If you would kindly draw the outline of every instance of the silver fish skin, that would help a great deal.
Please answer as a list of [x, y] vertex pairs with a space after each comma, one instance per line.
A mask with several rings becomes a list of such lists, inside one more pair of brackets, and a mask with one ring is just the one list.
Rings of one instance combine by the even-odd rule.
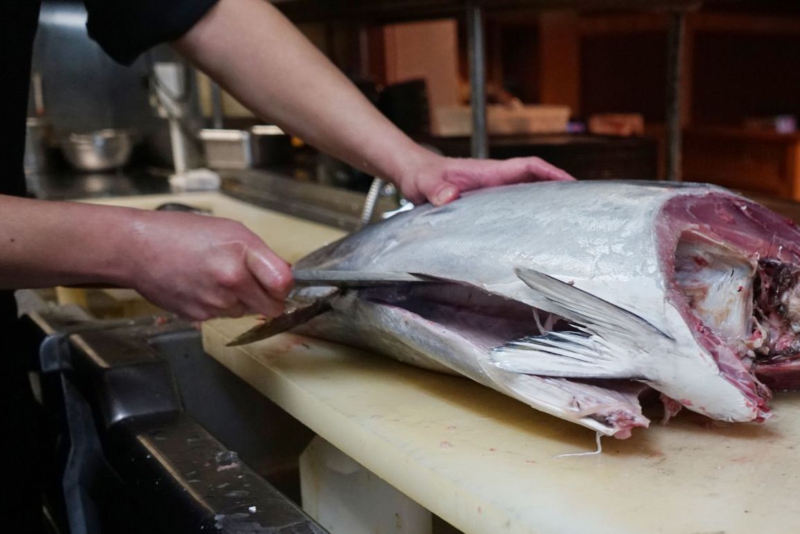
[[[621, 439], [629, 436], [633, 428], [649, 425], [636, 398], [647, 387], [660, 391], [665, 400], [716, 419], [733, 422], [762, 421], [769, 417], [769, 390], [754, 376], [758, 367], [780, 352], [784, 363], [793, 359], [770, 345], [776, 339], [763, 337], [787, 321], [793, 310], [763, 310], [774, 298], [765, 296], [777, 269], [782, 275], [784, 293], [793, 295], [796, 287], [785, 275], [800, 262], [800, 231], [771, 211], [721, 188], [704, 185], [610, 182], [556, 182], [508, 186], [469, 193], [443, 208], [424, 205], [353, 234], [302, 259], [295, 268], [410, 273], [441, 279], [442, 283], [386, 289], [364, 289], [338, 292], [330, 303], [331, 310], [301, 327], [299, 332], [374, 350], [392, 358], [429, 369], [463, 375], [545, 412]], [[304, 287], [297, 294], [311, 299], [322, 290]]]

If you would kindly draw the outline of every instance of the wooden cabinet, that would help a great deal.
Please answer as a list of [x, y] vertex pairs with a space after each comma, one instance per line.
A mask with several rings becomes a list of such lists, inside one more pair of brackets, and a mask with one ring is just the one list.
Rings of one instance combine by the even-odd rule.
[[708, 128], [694, 127], [686, 130], [684, 140], [684, 164], [683, 173], [685, 181], [709, 182], [735, 189], [796, 200], [800, 200], [800, 134], [781, 134], [765, 132], [756, 132], [733, 128]]

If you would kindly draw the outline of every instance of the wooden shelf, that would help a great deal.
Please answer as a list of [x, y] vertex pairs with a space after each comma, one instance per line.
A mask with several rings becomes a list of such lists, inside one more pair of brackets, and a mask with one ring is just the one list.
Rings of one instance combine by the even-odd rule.
[[724, 127], [693, 127], [684, 131], [684, 180], [689, 181], [705, 181], [735, 189], [800, 201], [800, 133], [782, 134]]

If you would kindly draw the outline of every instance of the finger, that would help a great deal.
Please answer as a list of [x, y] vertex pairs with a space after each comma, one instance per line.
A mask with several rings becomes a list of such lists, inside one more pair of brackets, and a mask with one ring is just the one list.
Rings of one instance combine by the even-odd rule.
[[284, 311], [285, 307], [284, 302], [270, 297], [268, 293], [259, 287], [250, 291], [246, 294], [241, 295], [241, 300], [245, 308], [245, 311], [249, 313], [258, 313], [270, 318], [279, 317]]
[[576, 179], [565, 171], [539, 158], [526, 158], [526, 164], [527, 172], [535, 177], [535, 179], [546, 181], [573, 181]]
[[212, 311], [215, 317], [219, 317], [236, 318], [242, 317], [248, 311], [244, 303], [238, 302], [236, 304], [222, 308], [217, 309]]
[[192, 322], [202, 322], [214, 318], [213, 314], [199, 306], [190, 305], [176, 312], [178, 316], [185, 320]]
[[245, 313], [256, 313], [261, 314], [269, 318], [273, 318], [282, 314], [285, 308], [284, 299], [275, 299], [267, 290], [253, 275], [241, 286], [237, 292], [238, 299], [245, 309]]
[[427, 199], [424, 193], [420, 192], [415, 184], [410, 186], [405, 185], [402, 189], [402, 193], [405, 198], [414, 204], [419, 204], [424, 203]]
[[426, 194], [427, 200], [436, 206], [440, 206], [456, 200], [460, 195], [459, 188], [455, 185], [444, 181], [440, 181], [433, 184], [429, 191]]
[[270, 297], [278, 301], [284, 301], [293, 287], [293, 278], [290, 266], [267, 247], [263, 246], [258, 249], [252, 248], [248, 249], [246, 259], [246, 265], [260, 286], [267, 291]]

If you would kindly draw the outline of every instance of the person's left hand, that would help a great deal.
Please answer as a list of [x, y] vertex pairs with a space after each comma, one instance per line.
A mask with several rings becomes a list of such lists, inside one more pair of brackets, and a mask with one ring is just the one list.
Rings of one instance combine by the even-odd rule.
[[428, 201], [437, 206], [446, 204], [458, 198], [462, 192], [488, 187], [525, 182], [548, 181], [570, 181], [574, 179], [571, 175], [537, 157], [517, 158], [505, 160], [486, 160], [449, 158], [434, 155], [434, 157], [426, 158], [423, 163], [408, 170], [407, 174], [399, 180], [397, 184], [406, 198], [415, 204]]

